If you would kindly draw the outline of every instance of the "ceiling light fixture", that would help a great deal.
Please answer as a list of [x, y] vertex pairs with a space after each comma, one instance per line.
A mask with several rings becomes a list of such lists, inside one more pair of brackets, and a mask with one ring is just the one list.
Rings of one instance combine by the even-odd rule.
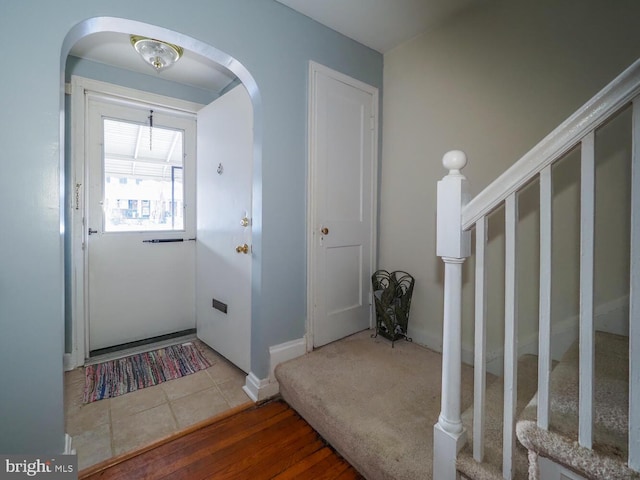
[[163, 41], [135, 35], [131, 35], [130, 40], [132, 45], [145, 61], [151, 65], [158, 72], [167, 68], [180, 59], [183, 53], [183, 48]]

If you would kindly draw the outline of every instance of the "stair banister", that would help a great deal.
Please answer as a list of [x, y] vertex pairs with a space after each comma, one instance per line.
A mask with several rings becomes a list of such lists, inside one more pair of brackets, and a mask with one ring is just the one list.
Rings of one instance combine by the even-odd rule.
[[540, 261], [538, 397], [537, 426], [548, 431], [550, 416], [551, 327], [551, 305], [553, 197], [552, 165], [577, 146], [581, 147], [580, 258], [580, 331], [578, 443], [589, 450], [593, 443], [594, 393], [594, 301], [595, 131], [621, 110], [633, 104], [633, 147], [632, 156], [630, 284], [629, 307], [629, 409], [628, 468], [640, 472], [640, 118], [640, 58], [527, 153], [473, 199], [468, 199], [466, 178], [460, 173], [467, 161], [463, 151], [450, 151], [443, 157], [443, 164], [450, 172], [438, 183], [437, 208], [437, 253], [445, 264], [442, 387], [442, 406], [438, 422], [434, 427], [434, 479], [456, 479], [456, 456], [467, 440], [460, 416], [462, 264], [469, 255], [469, 234], [476, 227], [476, 259], [474, 429], [473, 457], [479, 464], [484, 460], [484, 434], [486, 339], [486, 267], [487, 217], [498, 207], [505, 205], [505, 360], [502, 475], [505, 480], [513, 477], [514, 430], [517, 383], [516, 247], [518, 214], [517, 194], [537, 176], [540, 184]]
[[449, 172], [437, 185], [437, 255], [442, 258], [445, 265], [442, 382], [441, 411], [438, 421], [434, 427], [433, 478], [444, 480], [456, 480], [456, 459], [458, 451], [463, 447], [466, 441], [466, 433], [461, 422], [461, 315], [462, 293], [462, 266], [465, 260], [470, 254], [470, 232], [461, 230], [462, 210], [468, 199], [467, 180], [461, 172], [467, 162], [466, 155], [457, 149], [444, 154], [443, 165]]
[[633, 103], [633, 122], [632, 127], [633, 143], [631, 175], [632, 179], [631, 194], [631, 217], [630, 288], [629, 311], [629, 342], [630, 346], [629, 359], [629, 455], [628, 463], [629, 467], [636, 471], [640, 471], [640, 297], [640, 160], [640, 99], [636, 99]]
[[580, 142], [587, 134], [603, 124], [617, 112], [631, 103], [634, 98], [640, 95], [640, 58], [548, 135], [477, 195], [469, 201], [462, 211], [462, 229], [471, 229], [476, 222], [502, 204], [510, 194], [519, 191], [546, 167], [560, 159]]

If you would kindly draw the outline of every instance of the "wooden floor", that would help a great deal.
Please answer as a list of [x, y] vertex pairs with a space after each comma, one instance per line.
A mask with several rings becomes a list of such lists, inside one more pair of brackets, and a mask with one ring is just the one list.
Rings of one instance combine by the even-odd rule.
[[211, 479], [279, 479], [338, 479], [342, 480], [363, 478], [343, 459], [336, 454], [303, 419], [284, 402], [278, 400], [242, 411], [111, 466], [88, 469], [80, 474], [80, 479], [94, 480], [99, 479], [181, 479], [188, 480]]

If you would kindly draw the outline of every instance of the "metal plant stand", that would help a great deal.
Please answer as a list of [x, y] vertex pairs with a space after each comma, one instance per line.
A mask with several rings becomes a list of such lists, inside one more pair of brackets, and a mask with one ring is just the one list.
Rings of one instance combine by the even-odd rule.
[[392, 341], [392, 348], [395, 341], [402, 337], [409, 342], [413, 340], [407, 336], [407, 330], [410, 306], [414, 283], [414, 278], [405, 271], [395, 271], [390, 273], [384, 270], [378, 270], [372, 276], [372, 282], [376, 315], [376, 333], [371, 336], [376, 338], [378, 334]]

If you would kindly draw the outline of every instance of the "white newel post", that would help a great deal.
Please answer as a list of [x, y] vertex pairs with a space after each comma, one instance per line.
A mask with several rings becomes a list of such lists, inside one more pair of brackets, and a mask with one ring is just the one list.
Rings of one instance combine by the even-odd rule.
[[468, 199], [467, 180], [460, 171], [467, 163], [466, 155], [461, 151], [453, 150], [443, 156], [443, 165], [450, 173], [437, 183], [437, 254], [445, 264], [442, 381], [441, 411], [438, 421], [434, 426], [433, 478], [440, 480], [456, 480], [456, 457], [466, 440], [466, 434], [461, 421], [461, 327], [462, 267], [465, 260], [470, 254], [470, 232], [462, 232], [461, 219], [461, 212]]

